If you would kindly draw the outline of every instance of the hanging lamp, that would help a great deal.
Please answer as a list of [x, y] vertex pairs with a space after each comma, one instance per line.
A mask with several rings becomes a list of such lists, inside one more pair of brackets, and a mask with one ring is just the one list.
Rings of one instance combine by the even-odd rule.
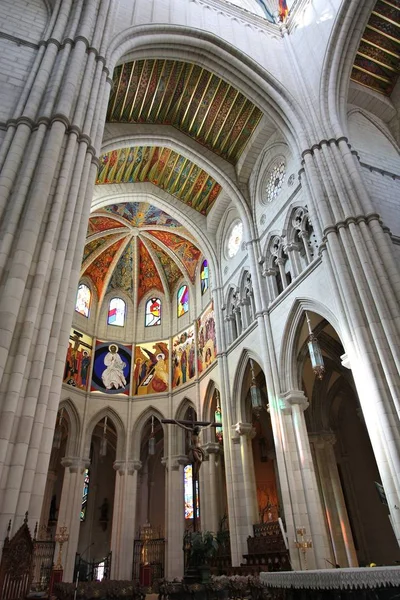
[[252, 359], [250, 359], [251, 378], [251, 382], [250, 389], [252, 409], [256, 416], [259, 417], [263, 407], [262, 403], [261, 392], [256, 382], [254, 368], [254, 364]]
[[307, 311], [306, 313], [306, 317], [309, 334], [308, 340], [307, 342], [309, 354], [313, 371], [318, 379], [322, 381], [325, 371], [324, 361], [321, 350], [317, 339], [313, 332], [311, 327], [311, 323]]
[[100, 452], [99, 450], [100, 457], [105, 457], [107, 453], [107, 415], [104, 420], [103, 436], [100, 443]]
[[156, 441], [154, 433], [154, 416], [152, 416], [151, 427], [151, 432], [149, 440], [148, 454], [152, 456], [154, 456], [156, 451]]

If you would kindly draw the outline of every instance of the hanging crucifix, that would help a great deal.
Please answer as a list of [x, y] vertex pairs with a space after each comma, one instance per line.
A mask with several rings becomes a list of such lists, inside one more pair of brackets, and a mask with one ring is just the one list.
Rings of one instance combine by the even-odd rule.
[[200, 436], [202, 429], [212, 427], [220, 427], [221, 423], [212, 422], [198, 421], [190, 420], [161, 419], [161, 422], [167, 424], [173, 424], [191, 433], [191, 441], [188, 453], [188, 458], [192, 466], [192, 484], [193, 506], [193, 532], [197, 531], [197, 522], [198, 496], [197, 491], [198, 487], [199, 473], [202, 464], [205, 458], [205, 452], [200, 443]]

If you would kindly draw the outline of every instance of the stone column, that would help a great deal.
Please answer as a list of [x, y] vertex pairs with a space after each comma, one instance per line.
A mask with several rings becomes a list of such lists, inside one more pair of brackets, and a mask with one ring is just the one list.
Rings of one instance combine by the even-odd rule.
[[184, 529], [184, 475], [183, 470], [188, 461], [187, 457], [183, 455], [178, 455], [162, 459], [166, 468], [168, 483], [166, 487], [167, 497], [166, 532], [166, 564], [165, 575], [167, 579], [182, 578], [184, 569], [183, 543]]
[[235, 522], [230, 522], [230, 531], [234, 530], [238, 539], [239, 553], [239, 565], [243, 556], [247, 551], [247, 537], [253, 534], [253, 524], [258, 523], [257, 495], [255, 479], [254, 464], [251, 445], [255, 432], [251, 423], [238, 423], [233, 427], [234, 431], [232, 439], [232, 451], [235, 462], [235, 470], [232, 477], [232, 481], [237, 499]]
[[138, 471], [142, 468], [142, 463], [138, 460], [131, 461], [119, 461], [114, 463], [114, 468], [117, 473], [115, 484], [114, 506], [112, 523], [111, 544], [112, 559], [111, 570], [111, 579], [130, 580], [132, 576], [134, 542], [136, 529], [136, 511], [137, 503]]
[[305, 422], [304, 411], [308, 406], [308, 401], [301, 390], [292, 390], [282, 395], [282, 399], [285, 404], [285, 418], [287, 422], [288, 440], [295, 464], [298, 470], [294, 475], [293, 483], [297, 486], [293, 493], [301, 491], [304, 495], [305, 505], [299, 512], [295, 519], [295, 528], [306, 527], [306, 537], [311, 538], [313, 546], [307, 553], [305, 561], [304, 555], [300, 552], [300, 568], [329, 568], [326, 559], [332, 561], [332, 554], [320, 495], [316, 478], [308, 435]]
[[333, 433], [322, 433], [318, 434], [312, 434], [311, 439], [315, 450], [315, 454], [321, 487], [333, 548], [336, 563], [343, 567], [358, 567], [358, 561], [349, 520], [336, 460], [334, 449], [336, 438]]
[[[63, 555], [62, 559], [64, 568], [63, 580], [70, 583], [73, 579], [73, 575], [75, 562], [75, 558], [78, 546], [80, 527], [80, 514], [82, 503], [82, 499], [84, 476], [85, 469], [89, 467], [90, 460], [73, 457], [65, 457], [61, 462], [65, 469], [62, 490], [59, 512], [58, 516], [57, 529], [61, 526], [66, 526], [69, 534], [69, 540], [63, 547]], [[58, 547], [55, 548], [55, 557], [58, 553]]]
[[202, 465], [200, 473], [200, 484], [203, 480], [201, 502], [201, 515], [202, 529], [217, 532], [219, 515], [218, 508], [218, 489], [216, 477], [216, 457], [220, 450], [219, 444], [215, 442], [209, 442], [202, 447], [208, 455], [208, 460]]
[[13, 520], [12, 533], [18, 529], [27, 510], [32, 525], [40, 516], [61, 385], [65, 357], [92, 193], [110, 85], [104, 54], [113, 25], [116, 2], [109, 0], [91, 0], [76, 2], [64, 0], [58, 8], [41, 44], [12, 119], [6, 125], [7, 131], [0, 157], [0, 284], [2, 290], [0, 308], [0, 547], [9, 518]]

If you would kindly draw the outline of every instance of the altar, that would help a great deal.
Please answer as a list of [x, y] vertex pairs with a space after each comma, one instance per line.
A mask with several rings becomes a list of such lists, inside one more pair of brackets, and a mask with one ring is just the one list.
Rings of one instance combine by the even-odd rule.
[[264, 586], [281, 592], [278, 597], [296, 600], [304, 598], [308, 599], [330, 597], [337, 599], [360, 598], [370, 598], [386, 600], [394, 597], [398, 598], [400, 594], [400, 567], [348, 568], [277, 572], [266, 572], [260, 573], [260, 578]]

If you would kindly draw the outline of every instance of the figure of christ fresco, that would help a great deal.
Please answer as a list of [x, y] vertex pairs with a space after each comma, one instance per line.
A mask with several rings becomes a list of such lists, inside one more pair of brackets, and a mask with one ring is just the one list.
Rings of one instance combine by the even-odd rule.
[[106, 367], [102, 374], [102, 380], [107, 390], [125, 388], [127, 383], [123, 371], [126, 364], [121, 358], [118, 353], [118, 346], [114, 344], [109, 345], [109, 350], [104, 359], [104, 363]]

